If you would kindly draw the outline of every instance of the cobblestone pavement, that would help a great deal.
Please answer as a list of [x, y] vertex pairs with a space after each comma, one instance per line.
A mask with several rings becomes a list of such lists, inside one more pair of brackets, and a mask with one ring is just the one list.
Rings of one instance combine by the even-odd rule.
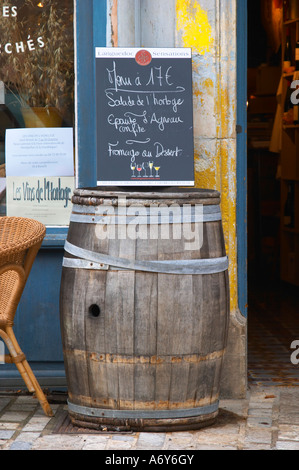
[[150, 432], [126, 433], [85, 433], [59, 432], [58, 422], [62, 415], [66, 414], [67, 407], [64, 403], [50, 405], [55, 413], [53, 419], [45, 416], [38, 402], [34, 397], [26, 395], [0, 395], [0, 450], [97, 450], [116, 451], [123, 450], [127, 451], [140, 450], [178, 451], [215, 450], [299, 450], [299, 387], [270, 387], [252, 386], [248, 392], [247, 398], [243, 400], [221, 400], [219, 416], [216, 423], [212, 426], [195, 431], [154, 433]]

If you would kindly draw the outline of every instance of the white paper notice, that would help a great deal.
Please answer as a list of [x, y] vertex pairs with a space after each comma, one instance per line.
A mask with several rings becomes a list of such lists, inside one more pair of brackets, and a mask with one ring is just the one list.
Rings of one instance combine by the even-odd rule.
[[74, 176], [73, 128], [25, 128], [23, 129], [10, 129], [6, 130], [5, 150], [6, 154], [6, 176], [70, 176]]

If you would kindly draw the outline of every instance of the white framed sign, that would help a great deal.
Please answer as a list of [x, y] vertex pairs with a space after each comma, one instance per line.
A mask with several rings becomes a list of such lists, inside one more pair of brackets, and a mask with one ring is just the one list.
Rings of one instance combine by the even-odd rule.
[[35, 219], [46, 225], [68, 225], [70, 218], [72, 208], [71, 199], [74, 189], [74, 177], [61, 177], [53, 176], [49, 177], [23, 176], [7, 176], [6, 182], [7, 216], [21, 216]]

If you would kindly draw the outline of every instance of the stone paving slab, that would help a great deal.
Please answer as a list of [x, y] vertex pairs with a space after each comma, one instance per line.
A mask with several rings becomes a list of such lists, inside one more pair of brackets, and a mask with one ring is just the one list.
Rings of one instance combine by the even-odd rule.
[[299, 450], [299, 387], [271, 387], [252, 386], [245, 400], [221, 400], [219, 416], [216, 423], [212, 426], [195, 431], [174, 432], [104, 433], [93, 433], [89, 431], [85, 433], [57, 433], [59, 418], [67, 409], [66, 404], [55, 404], [51, 406], [55, 414], [53, 418], [46, 417], [35, 397], [31, 396], [0, 395], [0, 450], [100, 450], [113, 452], [124, 451], [130, 456], [130, 451], [147, 451], [161, 451], [161, 454], [175, 451], [182, 452], [186, 451], [190, 452], [204, 450]]

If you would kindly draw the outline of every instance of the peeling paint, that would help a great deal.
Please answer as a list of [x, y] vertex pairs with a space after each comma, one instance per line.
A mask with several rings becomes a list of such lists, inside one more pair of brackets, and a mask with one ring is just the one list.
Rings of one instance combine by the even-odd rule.
[[203, 85], [207, 93], [208, 94], [212, 96], [213, 96], [214, 85], [212, 80], [211, 78], [207, 78], [207, 79], [203, 81]]
[[212, 33], [212, 29], [209, 22], [207, 13], [201, 8], [200, 4], [196, 1], [177, 0], [177, 29], [183, 31], [182, 36], [185, 47], [190, 47], [192, 44], [193, 51], [203, 55], [207, 52], [209, 52], [213, 42]]
[[233, 310], [237, 309], [237, 264], [236, 229], [236, 202], [235, 197], [236, 177], [235, 154], [231, 152], [233, 149], [228, 141], [225, 140], [221, 142], [219, 153], [221, 180], [221, 205], [223, 224], [225, 236], [226, 248], [229, 257], [230, 265], [229, 273], [230, 279], [230, 288], [231, 292], [230, 299], [231, 309]]
[[117, 47], [118, 45], [118, 25], [117, 18], [118, 4], [118, 0], [112, 0], [111, 15], [111, 46], [113, 47]]

